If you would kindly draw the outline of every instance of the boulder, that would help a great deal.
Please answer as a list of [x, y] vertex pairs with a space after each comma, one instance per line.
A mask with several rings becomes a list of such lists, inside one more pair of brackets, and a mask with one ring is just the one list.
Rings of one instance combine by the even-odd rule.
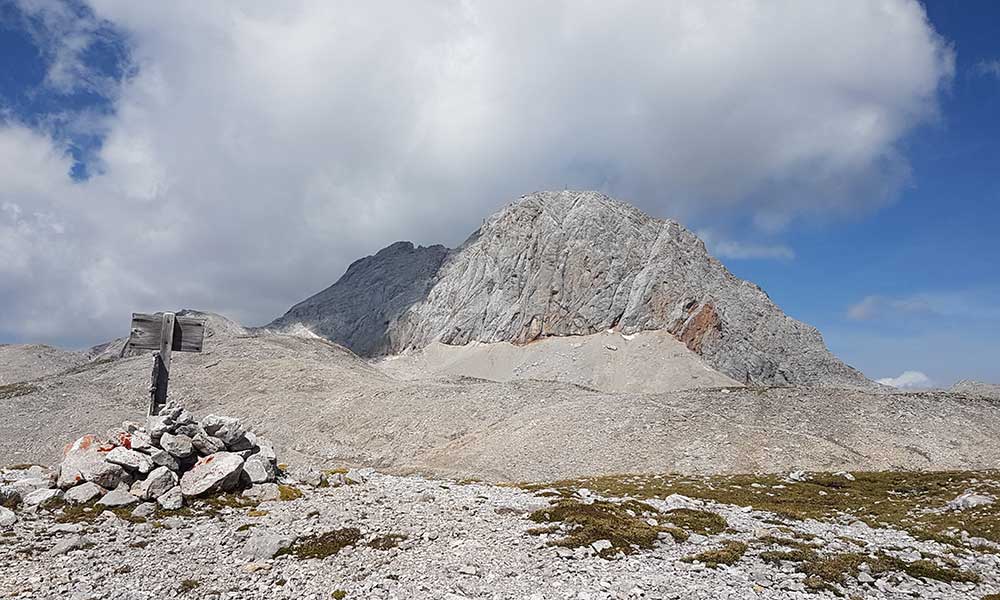
[[185, 426], [189, 425], [196, 424], [196, 419], [190, 412], [185, 409], [181, 409], [176, 415], [173, 419], [176, 426]]
[[121, 427], [130, 434], [142, 429], [143, 425], [144, 424], [133, 421], [123, 421]]
[[180, 486], [184, 497], [193, 497], [209, 493], [233, 490], [238, 484], [244, 462], [242, 458], [234, 453], [224, 452], [219, 452], [198, 460], [191, 469], [181, 477]]
[[149, 457], [142, 453], [120, 446], [113, 449], [105, 455], [105, 460], [110, 463], [118, 465], [141, 474], [148, 474], [153, 468], [153, 462]]
[[243, 555], [254, 560], [267, 560], [273, 558], [280, 550], [290, 547], [295, 538], [288, 536], [269, 534], [254, 534], [247, 541], [242, 550]]
[[243, 491], [242, 496], [248, 498], [261, 502], [270, 501], [275, 501], [280, 499], [280, 489], [276, 483], [263, 483], [261, 484], [255, 484]]
[[62, 540], [56, 543], [56, 545], [46, 553], [50, 556], [55, 556], [67, 553], [74, 550], [85, 549], [94, 546], [94, 542], [86, 536], [81, 536], [77, 535]]
[[153, 500], [158, 498], [171, 489], [178, 485], [178, 477], [174, 472], [165, 467], [156, 467], [144, 480], [137, 481], [131, 488], [131, 494], [139, 498], [146, 500]]
[[208, 434], [218, 438], [228, 446], [235, 443], [245, 435], [246, 431], [242, 426], [239, 420], [235, 418], [213, 415], [208, 415], [202, 421], [202, 426]]
[[257, 484], [270, 482], [275, 480], [277, 474], [277, 470], [273, 463], [257, 454], [255, 454], [246, 459], [243, 465], [243, 469], [252, 483]]
[[131, 433], [131, 449], [136, 450], [145, 450], [152, 447], [152, 440], [149, 434], [142, 430], [136, 430]]
[[152, 461], [155, 465], [162, 466], [174, 471], [180, 471], [180, 466], [176, 459], [166, 451], [159, 449], [154, 449], [149, 455]]
[[172, 421], [168, 416], [160, 415], [152, 415], [147, 417], [146, 422], [146, 430], [152, 439], [158, 439], [162, 434], [170, 432]]
[[17, 518], [14, 512], [0, 505], [0, 529], [7, 528], [13, 526], [17, 519]]
[[235, 452], [248, 452], [253, 455], [256, 451], [255, 438], [251, 432], [246, 432], [241, 436], [240, 436], [230, 443], [226, 444], [228, 450]]
[[295, 470], [289, 475], [296, 481], [303, 484], [314, 486], [320, 486], [325, 479], [324, 474], [315, 469], [306, 467], [301, 467]]
[[121, 480], [123, 473], [122, 467], [105, 461], [105, 456], [113, 448], [101, 444], [96, 436], [87, 434], [78, 439], [64, 450], [64, 458], [59, 467], [59, 474], [56, 485], [63, 489], [67, 489], [84, 481], [89, 481], [106, 488], [115, 488]]
[[139, 499], [127, 491], [122, 489], [115, 489], [104, 495], [97, 503], [97, 505], [111, 508], [131, 505], [137, 503]]
[[32, 465], [25, 469], [9, 471], [9, 472], [5, 474], [5, 479], [12, 479], [13, 481], [17, 481], [27, 479], [38, 479], [47, 480], [51, 479], [51, 474], [48, 468], [37, 465]]
[[108, 431], [106, 438], [111, 445], [127, 448], [131, 448], [131, 434], [123, 428], [117, 427]]
[[182, 492], [180, 486], [174, 486], [174, 487], [162, 494], [156, 500], [160, 507], [166, 510], [177, 510], [182, 508], [184, 501]]
[[265, 438], [257, 438], [257, 445], [259, 449], [258, 454], [273, 463], [276, 463], [277, 458], [271, 441]]
[[12, 485], [4, 485], [0, 487], [0, 506], [15, 507], [20, 504], [23, 496], [19, 489]]
[[194, 449], [191, 438], [185, 435], [175, 435], [168, 433], [164, 433], [159, 440], [159, 446], [171, 455], [176, 458], [182, 459], [190, 456], [194, 453]]
[[130, 513], [132, 517], [142, 518], [146, 518], [151, 516], [155, 513], [157, 505], [153, 502], [144, 502], [140, 504]]
[[225, 450], [226, 446], [221, 440], [202, 431], [202, 432], [196, 435], [192, 439], [192, 443], [195, 449], [203, 456], [217, 453]]
[[62, 490], [56, 489], [41, 489], [32, 492], [23, 497], [23, 504], [28, 507], [35, 506], [41, 506], [45, 503], [51, 500], [60, 498], [63, 494]]
[[364, 483], [376, 472], [371, 468], [361, 468], [359, 469], [350, 469], [345, 476], [346, 482], [349, 484], [359, 484]]
[[947, 508], [951, 510], [958, 511], [989, 505], [994, 503], [995, 499], [991, 496], [976, 493], [972, 491], [967, 491], [947, 503]]
[[105, 494], [105, 490], [96, 484], [89, 482], [85, 482], [66, 491], [63, 497], [66, 501], [74, 504], [81, 503], [88, 503]]
[[34, 491], [51, 487], [51, 482], [49, 479], [33, 478], [26, 478], [24, 479], [19, 479], [10, 484], [10, 487], [16, 490], [22, 497]]

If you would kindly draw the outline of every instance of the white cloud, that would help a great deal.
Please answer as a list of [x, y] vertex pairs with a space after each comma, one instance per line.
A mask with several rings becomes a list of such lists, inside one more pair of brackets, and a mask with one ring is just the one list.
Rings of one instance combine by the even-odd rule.
[[858, 302], [848, 307], [846, 314], [849, 319], [857, 321], [866, 321], [876, 319], [894, 319], [919, 318], [936, 320], [956, 318], [967, 319], [971, 317], [988, 320], [1000, 320], [1000, 289], [987, 287], [977, 289], [923, 292], [898, 296], [868, 295]]
[[992, 76], [1000, 79], [1000, 59], [982, 59], [974, 67], [975, 72], [981, 75]]
[[876, 380], [878, 383], [900, 389], [926, 389], [932, 386], [932, 381], [928, 376], [919, 371], [906, 371], [895, 377], [884, 378]]
[[796, 257], [794, 250], [786, 245], [778, 243], [767, 243], [747, 242], [724, 238], [714, 230], [708, 229], [702, 229], [695, 232], [705, 243], [710, 252], [718, 258], [740, 260], [745, 259], [786, 260], [792, 260]]
[[[130, 311], [185, 306], [219, 310], [251, 323], [267, 321], [295, 301], [333, 281], [352, 260], [398, 239], [456, 243], [502, 203], [538, 188], [600, 188], [656, 214], [706, 222], [723, 215], [775, 231], [797, 218], [855, 215], [889, 203], [909, 172], [897, 144], [913, 128], [935, 118], [938, 92], [954, 71], [951, 49], [931, 28], [919, 3], [909, 0], [825, 4], [792, 1], [620, 3], [593, 2], [400, 4], [340, 2], [196, 2], [138, 3], [122, 0], [91, 0], [99, 23], [103, 18], [128, 33], [137, 72], [114, 94], [116, 113], [107, 122], [99, 176], [72, 184], [64, 151], [43, 133], [0, 127], [1, 170], [0, 201], [63, 225], [64, 231], [0, 220], [3, 253], [14, 256], [0, 280], [0, 339], [97, 340], [122, 331]], [[89, 77], [72, 46], [53, 50], [52, 85], [78, 86]], [[734, 256], [790, 257], [788, 248], [732, 242], [720, 251]]]
[[869, 295], [847, 309], [847, 317], [853, 320], [867, 320], [884, 317], [889, 315], [924, 314], [932, 314], [934, 310], [931, 302], [927, 297], [919, 296], [892, 298], [876, 295]]

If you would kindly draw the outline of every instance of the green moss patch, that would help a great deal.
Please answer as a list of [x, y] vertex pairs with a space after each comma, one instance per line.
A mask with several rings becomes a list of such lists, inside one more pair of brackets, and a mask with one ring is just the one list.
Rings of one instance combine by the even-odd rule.
[[292, 501], [303, 497], [304, 495], [302, 491], [296, 487], [291, 485], [280, 484], [278, 487], [279, 493], [279, 499], [282, 501]]
[[665, 520], [686, 531], [706, 535], [714, 535], [724, 532], [728, 525], [727, 521], [720, 515], [708, 511], [684, 508], [678, 508], [662, 513]]
[[389, 550], [398, 547], [399, 544], [407, 539], [407, 535], [392, 533], [386, 535], [375, 537], [367, 543], [369, 547], [380, 550]]
[[356, 545], [361, 538], [360, 530], [356, 528], [343, 528], [298, 539], [289, 547], [279, 551], [278, 555], [291, 555], [301, 559], [322, 559], [335, 554], [345, 547]]
[[24, 383], [12, 383], [14, 384], [0, 385], [0, 400], [4, 400], [26, 395], [39, 391], [40, 388], [36, 386]]
[[711, 567], [716, 567], [720, 565], [732, 565], [739, 561], [748, 549], [748, 545], [742, 541], [734, 540], [726, 540], [721, 548], [706, 551], [692, 556], [686, 557], [682, 560], [686, 562], [699, 562]]
[[888, 526], [904, 530], [919, 539], [931, 540], [959, 547], [965, 547], [958, 532], [1000, 543], [1000, 502], [961, 511], [943, 511], [947, 502], [969, 489], [1000, 498], [1000, 471], [895, 472], [855, 472], [852, 480], [842, 475], [826, 473], [810, 473], [807, 481], [791, 482], [776, 474], [723, 475], [702, 477], [669, 475], [625, 475], [585, 478], [520, 486], [531, 491], [553, 489], [563, 497], [570, 497], [579, 488], [588, 488], [604, 496], [638, 499], [663, 498], [675, 494], [771, 512], [786, 520], [818, 519], [827, 521], [847, 514], [874, 527]]
[[649, 549], [653, 547], [661, 530], [659, 526], [650, 525], [647, 519], [654, 519], [660, 516], [660, 512], [648, 504], [636, 501], [617, 503], [598, 501], [588, 504], [572, 499], [561, 499], [551, 506], [532, 512], [528, 518], [537, 523], [557, 524], [562, 523], [569, 526], [569, 530], [564, 538], [549, 543], [559, 546], [572, 548], [588, 546], [599, 540], [608, 540], [613, 546], [602, 551], [601, 556], [609, 556], [619, 551], [628, 554], [640, 549]]

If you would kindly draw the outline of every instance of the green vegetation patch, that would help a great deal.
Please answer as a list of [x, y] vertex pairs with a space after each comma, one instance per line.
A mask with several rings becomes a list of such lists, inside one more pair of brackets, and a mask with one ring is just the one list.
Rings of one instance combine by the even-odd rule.
[[300, 489], [292, 485], [278, 484], [279, 494], [279, 499], [282, 501], [292, 501], [303, 497], [304, 495]]
[[739, 561], [748, 549], [748, 545], [742, 541], [734, 540], [726, 540], [721, 548], [710, 550], [682, 559], [685, 562], [700, 562], [711, 567], [716, 567], [720, 565], [732, 565]]
[[562, 523], [570, 526], [566, 536], [549, 544], [571, 548], [588, 546], [599, 540], [608, 540], [613, 546], [601, 551], [601, 555], [607, 557], [619, 551], [628, 554], [640, 549], [652, 549], [662, 528], [646, 521], [660, 516], [660, 512], [648, 504], [632, 500], [619, 503], [600, 501], [587, 504], [574, 499], [560, 499], [551, 506], [532, 512], [528, 518], [537, 523], [557, 524]]
[[4, 400], [26, 395], [39, 391], [39, 387], [26, 383], [11, 383], [13, 384], [0, 385], [0, 400]]
[[192, 591], [200, 587], [201, 583], [199, 580], [191, 579], [183, 579], [180, 583], [177, 590], [181, 593], [187, 593]]
[[892, 572], [903, 572], [913, 577], [948, 582], [966, 582], [975, 583], [980, 580], [977, 574], [946, 565], [942, 566], [931, 560], [925, 559], [909, 562], [896, 558], [882, 552], [873, 554], [851, 553], [822, 554], [810, 549], [797, 549], [788, 551], [770, 551], [759, 554], [759, 558], [766, 562], [775, 563], [786, 561], [798, 563], [800, 571], [808, 576], [829, 583], [845, 584], [847, 576], [856, 578], [861, 571], [861, 564], [867, 564], [872, 575], [877, 575]]
[[684, 508], [677, 508], [663, 513], [663, 518], [683, 530], [705, 535], [714, 535], [724, 532], [728, 525], [727, 521], [720, 515], [708, 511]]
[[788, 520], [830, 520], [847, 514], [874, 527], [889, 526], [907, 531], [916, 538], [935, 541], [958, 547], [967, 547], [957, 535], [961, 531], [1000, 544], [1000, 502], [959, 511], [943, 510], [947, 503], [969, 489], [1000, 498], [1000, 471], [901, 472], [854, 472], [851, 479], [840, 474], [811, 473], [806, 481], [787, 482], [781, 474], [722, 475], [705, 477], [668, 475], [623, 475], [573, 479], [553, 483], [525, 484], [520, 487], [536, 492], [554, 488], [561, 497], [571, 497], [579, 488], [588, 488], [601, 495], [637, 499], [664, 498], [672, 494], [768, 511]]
[[386, 535], [376, 537], [369, 541], [367, 545], [372, 548], [380, 550], [389, 550], [398, 547], [398, 545], [407, 539], [406, 535], [395, 533], [391, 533]]
[[301, 559], [322, 559], [335, 554], [345, 547], [356, 545], [361, 538], [360, 530], [356, 528], [345, 528], [300, 538], [287, 548], [280, 550], [277, 555], [291, 555]]

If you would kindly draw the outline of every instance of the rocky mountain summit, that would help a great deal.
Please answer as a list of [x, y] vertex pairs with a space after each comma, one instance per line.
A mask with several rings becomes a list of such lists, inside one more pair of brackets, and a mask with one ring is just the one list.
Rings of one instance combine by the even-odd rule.
[[527, 344], [546, 337], [588, 335], [613, 329], [627, 335], [650, 330], [666, 330], [718, 371], [743, 384], [874, 387], [863, 375], [841, 362], [827, 350], [817, 329], [786, 316], [758, 286], [735, 277], [708, 252], [700, 239], [675, 221], [657, 219], [598, 192], [540, 192], [525, 196], [492, 216], [458, 249], [416, 247], [402, 241], [353, 264], [337, 283], [295, 306], [268, 326], [271, 330], [312, 333], [346, 346], [362, 356], [377, 356], [426, 347], [434, 341], [461, 346], [470, 342]]

